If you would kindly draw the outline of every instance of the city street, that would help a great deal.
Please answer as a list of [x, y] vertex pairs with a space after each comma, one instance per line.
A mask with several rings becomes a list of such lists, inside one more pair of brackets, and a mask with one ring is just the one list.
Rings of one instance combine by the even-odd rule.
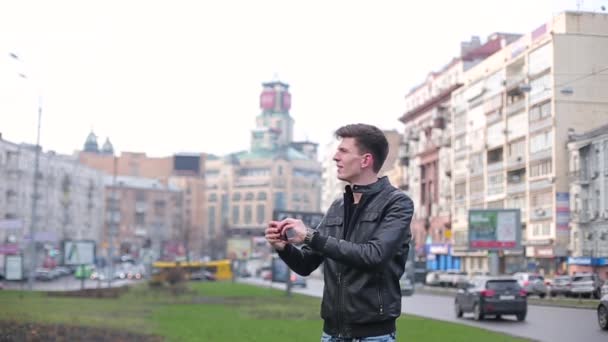
[[[528, 314], [525, 322], [521, 323], [512, 318], [508, 317], [498, 320], [491, 319], [479, 322], [474, 321], [471, 315], [465, 315], [463, 319], [456, 319], [453, 310], [453, 298], [449, 297], [417, 293], [410, 297], [403, 297], [403, 312], [409, 314], [464, 324], [540, 341], [563, 342], [579, 341], [592, 342], [608, 341], [608, 332], [601, 331], [598, 326], [595, 310], [565, 308], [529, 305]], [[295, 287], [293, 292], [319, 297], [323, 294], [323, 281], [309, 278], [306, 289]], [[284, 289], [285, 285], [281, 283], [272, 283], [256, 278], [247, 278], [240, 281], [252, 284]]]
[[[72, 276], [68, 276], [50, 281], [38, 281], [34, 282], [34, 291], [70, 291], [79, 290], [81, 287], [81, 280], [76, 279]], [[28, 285], [27, 281], [21, 282], [3, 281], [4, 289], [17, 290], [28, 290]], [[83, 287], [89, 289], [94, 288], [103, 288], [108, 287], [108, 281], [86, 280]], [[112, 287], [117, 287], [137, 282], [131, 280], [112, 280]]]

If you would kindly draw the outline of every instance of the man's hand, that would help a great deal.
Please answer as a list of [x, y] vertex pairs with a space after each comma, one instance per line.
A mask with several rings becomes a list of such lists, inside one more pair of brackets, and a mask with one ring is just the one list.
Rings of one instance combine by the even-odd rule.
[[307, 229], [304, 223], [300, 220], [291, 218], [287, 218], [280, 222], [281, 230], [281, 234], [286, 237], [286, 231], [291, 228], [295, 234], [288, 239], [289, 243], [296, 244], [300, 244], [304, 242], [307, 233]]
[[280, 251], [284, 250], [287, 243], [282, 237], [282, 222], [274, 221], [270, 221], [265, 231], [265, 238], [271, 245], [275, 250]]

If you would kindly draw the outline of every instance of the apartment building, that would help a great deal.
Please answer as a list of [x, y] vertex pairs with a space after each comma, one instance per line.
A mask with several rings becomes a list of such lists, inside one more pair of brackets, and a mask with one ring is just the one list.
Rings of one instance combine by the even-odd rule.
[[[149, 245], [154, 252], [155, 259], [172, 260], [180, 259], [185, 260], [190, 254], [188, 241], [191, 237], [191, 232], [184, 219], [184, 209], [183, 192], [181, 188], [175, 185], [167, 184], [155, 179], [139, 177], [105, 175], [105, 190], [106, 214], [105, 227], [101, 245], [103, 253], [109, 251], [109, 244], [114, 243], [114, 251], [120, 255], [130, 255], [136, 258], [141, 256], [142, 248]], [[114, 235], [110, 236], [113, 231]]]
[[452, 200], [451, 181], [452, 177], [451, 136], [452, 118], [450, 114], [450, 104], [452, 93], [462, 85], [464, 72], [518, 37], [518, 35], [499, 33], [491, 35], [483, 45], [479, 38], [475, 37], [469, 42], [461, 43], [461, 56], [454, 59], [438, 71], [429, 73], [426, 80], [421, 84], [411, 89], [405, 97], [406, 103], [406, 110], [400, 120], [404, 125], [404, 134], [400, 154], [400, 162], [402, 182], [398, 185], [411, 196], [416, 208], [411, 226], [416, 245], [416, 260], [426, 262], [429, 269], [461, 269], [459, 257], [454, 257], [452, 252], [451, 207]]
[[[170, 185], [181, 189], [183, 196], [183, 205], [178, 206], [183, 209], [182, 225], [188, 232], [189, 239], [163, 243], [183, 244], [188, 243], [179, 248], [189, 251], [191, 259], [198, 259], [205, 255], [210, 255], [211, 247], [214, 243], [209, 235], [206, 224], [205, 199], [205, 185], [204, 172], [206, 156], [201, 153], [182, 153], [164, 157], [152, 157], [140, 152], [123, 152], [115, 157], [113, 147], [108, 138], [101, 149], [98, 149], [97, 137], [92, 131], [87, 138], [82, 151], [78, 153], [78, 159], [84, 164], [101, 171], [108, 175], [116, 174], [120, 176], [153, 180], [159, 180], [165, 187]], [[168, 231], [165, 236], [172, 237], [172, 233]], [[155, 242], [156, 247], [162, 242]], [[145, 208], [153, 208], [152, 205]], [[150, 231], [154, 227], [148, 227]]]
[[571, 131], [568, 147], [569, 154], [570, 186], [570, 210], [557, 211], [557, 219], [571, 217], [571, 256], [568, 260], [569, 272], [598, 272], [604, 279], [608, 279], [608, 125], [604, 125], [595, 129], [577, 134], [575, 131]]
[[501, 208], [521, 209], [523, 249], [500, 253], [500, 271], [509, 273], [521, 269], [548, 273], [565, 272], [569, 250], [570, 229], [566, 217], [562, 214], [569, 202], [568, 156], [566, 145], [569, 130], [584, 132], [605, 123], [608, 118], [608, 104], [605, 90], [608, 85], [608, 77], [600, 73], [606, 68], [608, 52], [608, 16], [602, 13], [563, 12], [463, 73], [463, 86], [452, 92], [452, 177], [454, 250], [462, 257], [465, 270], [487, 269], [487, 257], [467, 249], [468, 236], [467, 217], [468, 209]]
[[[34, 181], [36, 146], [25, 144], [16, 144], [0, 139], [0, 244], [9, 244], [18, 251], [25, 251], [33, 228], [34, 238], [41, 243], [47, 252], [54, 251], [61, 248], [61, 242], [67, 239], [100, 241], [104, 222], [104, 184], [103, 173], [83, 165], [75, 158], [50, 151], [40, 151], [38, 172]], [[32, 222], [32, 212], [33, 200], [37, 201], [34, 222]], [[41, 258], [48, 254], [41, 252], [37, 254]], [[33, 191], [36, 185], [37, 191]]]

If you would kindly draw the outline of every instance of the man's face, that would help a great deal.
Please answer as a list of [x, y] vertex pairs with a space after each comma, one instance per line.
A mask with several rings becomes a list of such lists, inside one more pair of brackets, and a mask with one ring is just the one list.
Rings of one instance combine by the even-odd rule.
[[368, 167], [371, 159], [371, 154], [367, 153], [361, 153], [356, 144], [355, 138], [350, 138], [346, 137], [341, 140], [333, 159], [336, 163], [337, 169], [337, 178], [348, 183], [356, 183], [365, 167]]

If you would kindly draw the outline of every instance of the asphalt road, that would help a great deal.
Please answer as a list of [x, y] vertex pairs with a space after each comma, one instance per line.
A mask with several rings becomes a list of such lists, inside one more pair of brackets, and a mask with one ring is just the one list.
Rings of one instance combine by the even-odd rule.
[[[403, 297], [402, 309], [404, 313], [473, 326], [539, 341], [556, 342], [570, 342], [574, 341], [595, 342], [608, 342], [608, 331], [601, 331], [597, 323], [596, 312], [592, 310], [529, 305], [526, 321], [522, 322], [517, 322], [514, 317], [507, 316], [499, 320], [491, 318], [480, 322], [474, 321], [470, 314], [461, 319], [456, 318], [453, 309], [453, 297], [416, 293], [410, 297]], [[323, 281], [315, 279], [308, 279], [308, 287], [304, 289], [294, 288], [295, 292], [317, 297], [321, 297], [323, 290]], [[279, 289], [284, 289], [286, 285], [278, 283], [272, 283], [255, 278], [248, 278], [241, 281], [258, 285], [271, 287]]]

